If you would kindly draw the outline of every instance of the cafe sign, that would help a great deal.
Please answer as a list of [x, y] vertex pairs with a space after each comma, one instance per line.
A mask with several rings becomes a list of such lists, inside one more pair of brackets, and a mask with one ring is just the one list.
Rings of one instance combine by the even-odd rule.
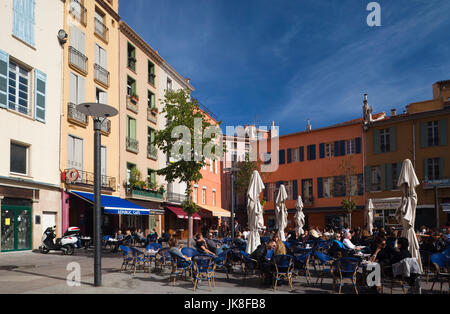
[[373, 209], [376, 210], [381, 210], [398, 209], [401, 205], [401, 199], [400, 197], [396, 198], [390, 198], [376, 199], [372, 199]]
[[434, 189], [435, 187], [440, 188], [450, 188], [450, 178], [444, 178], [446, 179], [434, 180], [424, 180], [423, 183], [423, 189]]

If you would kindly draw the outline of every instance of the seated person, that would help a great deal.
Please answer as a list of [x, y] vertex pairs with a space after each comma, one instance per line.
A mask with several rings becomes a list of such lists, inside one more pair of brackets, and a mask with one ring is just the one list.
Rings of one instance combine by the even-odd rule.
[[168, 243], [169, 245], [169, 252], [181, 258], [183, 258], [187, 260], [190, 260], [191, 258], [186, 256], [182, 254], [181, 248], [183, 247], [183, 243], [178, 246], [178, 240], [175, 238], [171, 238]]
[[274, 251], [274, 255], [286, 255], [286, 248], [284, 244], [281, 240], [277, 234], [275, 234], [272, 239], [276, 244]]
[[390, 260], [391, 250], [387, 247], [387, 243], [386, 238], [382, 237], [377, 237], [374, 243], [375, 244], [375, 248], [372, 253], [372, 257], [371, 255], [370, 260], [372, 262], [377, 262], [382, 266], [386, 265], [390, 265]]
[[355, 246], [351, 241], [352, 236], [350, 232], [344, 232], [344, 238], [343, 243], [347, 249], [355, 250], [359, 250], [362, 249], [358, 246]]
[[397, 240], [397, 249], [392, 250], [390, 261], [391, 265], [395, 264], [406, 258], [410, 258], [412, 257], [410, 252], [409, 251], [409, 242], [407, 238], [402, 237]]
[[170, 240], [171, 236], [169, 233], [163, 232], [163, 233], [161, 237], [161, 238], [158, 239], [158, 243], [162, 244], [164, 242], [168, 242]]
[[215, 253], [209, 250], [206, 242], [201, 233], [198, 233], [196, 236], [195, 248], [200, 252], [203, 253], [215, 256]]
[[235, 246], [239, 247], [241, 248], [244, 244], [245, 246], [246, 242], [243, 238], [242, 233], [238, 231], [236, 235], [236, 237], [233, 242]]
[[158, 236], [158, 235], [155, 229], [154, 229], [148, 234], [147, 239], [147, 245], [148, 243], [157, 242]]
[[336, 233], [333, 238], [331, 247], [330, 248], [328, 251], [328, 254], [333, 257], [337, 257], [340, 252], [342, 254], [340, 255], [345, 255], [347, 248], [341, 241], [341, 235], [338, 233]]
[[220, 242], [213, 239], [213, 233], [211, 232], [209, 233], [208, 233], [206, 241], [207, 247], [209, 251], [213, 252], [218, 255], [223, 252], [222, 247], [222, 246]]
[[144, 234], [141, 229], [138, 229], [135, 233], [135, 237], [137, 242], [146, 244], [146, 239], [144, 235]]
[[270, 250], [274, 250], [277, 243], [273, 240], [269, 240], [267, 243], [263, 243], [258, 246], [254, 252], [250, 254], [250, 258], [257, 260], [260, 270], [264, 277], [264, 285], [269, 287], [272, 283], [272, 269], [270, 260], [267, 259], [267, 251]]

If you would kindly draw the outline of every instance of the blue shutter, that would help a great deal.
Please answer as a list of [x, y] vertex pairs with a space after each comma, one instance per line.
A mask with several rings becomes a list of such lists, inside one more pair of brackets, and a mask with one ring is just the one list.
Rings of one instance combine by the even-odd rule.
[[287, 149], [287, 163], [291, 163], [292, 161], [292, 151], [291, 149]]
[[13, 34], [17, 37], [29, 44], [33, 46], [35, 45], [34, 36], [35, 12], [35, 0], [14, 0], [13, 11]]
[[425, 122], [421, 122], [420, 125], [421, 143], [421, 147], [424, 148], [428, 147], [427, 127], [427, 123]]
[[355, 139], [356, 150], [356, 154], [360, 154], [361, 152], [361, 138], [359, 137]]
[[1, 50], [0, 51], [0, 107], [5, 108], [7, 107], [7, 96], [8, 92], [7, 88], [8, 84], [8, 80], [9, 58], [9, 54]]
[[340, 149], [339, 142], [340, 141], [335, 141], [334, 146], [334, 156], [336, 156], [336, 157], [340, 156], [339, 147]]
[[371, 190], [371, 166], [365, 166], [364, 174], [365, 180], [365, 186], [366, 192], [372, 191]]
[[390, 147], [390, 152], [396, 152], [397, 150], [397, 142], [396, 127], [391, 127], [390, 130], [390, 142], [391, 140]]
[[324, 143], [320, 143], [319, 146], [319, 152], [321, 160], [323, 158], [325, 158], [325, 145]]
[[293, 199], [296, 200], [297, 200], [298, 196], [298, 182], [297, 180], [293, 180]]
[[318, 198], [323, 198], [323, 178], [317, 178], [318, 188]]
[[379, 154], [381, 151], [381, 143], [380, 134], [380, 130], [374, 130], [373, 134], [374, 148], [374, 154]]
[[45, 123], [46, 119], [46, 74], [36, 69], [35, 70], [35, 119], [41, 122]]
[[279, 164], [285, 164], [285, 150], [279, 150]]
[[309, 144], [307, 147], [307, 160], [311, 160], [311, 147]]
[[340, 142], [340, 156], [345, 156], [346, 154], [346, 142], [347, 141], [343, 140], [341, 141]]
[[314, 144], [315, 145], [311, 145], [311, 160], [315, 160], [316, 158], [316, 145]]
[[440, 146], [446, 146], [448, 142], [448, 132], [447, 123], [447, 119], [443, 119], [439, 121], [439, 133], [440, 131], [439, 142]]
[[304, 160], [304, 146], [300, 147], [299, 151], [300, 157], [300, 161], [303, 162]]

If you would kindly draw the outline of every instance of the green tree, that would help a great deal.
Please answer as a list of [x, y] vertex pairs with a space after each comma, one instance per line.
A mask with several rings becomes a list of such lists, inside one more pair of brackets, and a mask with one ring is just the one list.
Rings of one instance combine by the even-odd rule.
[[[192, 236], [192, 215], [200, 210], [191, 199], [192, 189], [193, 184], [198, 182], [202, 178], [201, 171], [202, 167], [206, 165], [206, 156], [210, 159], [219, 159], [221, 156], [220, 143], [204, 135], [204, 131], [213, 127], [207, 115], [201, 109], [196, 99], [191, 98], [188, 90], [179, 90], [177, 91], [167, 91], [161, 105], [164, 108], [161, 113], [166, 116], [167, 122], [166, 128], [156, 132], [153, 144], [159, 148], [162, 152], [168, 155], [174, 159], [164, 168], [157, 171], [157, 174], [165, 177], [167, 182], [180, 181], [186, 183], [185, 200], [182, 204], [183, 208], [188, 215], [188, 228], [189, 232], [188, 245]], [[210, 134], [212, 138], [218, 137], [220, 131], [219, 126], [221, 122], [218, 122], [217, 129]], [[204, 155], [205, 149], [212, 153], [208, 156]]]
[[[351, 221], [352, 213], [357, 207], [356, 202], [352, 198], [353, 191], [355, 191], [355, 187], [354, 184], [358, 184], [356, 175], [356, 168], [354, 165], [352, 156], [348, 156], [343, 159], [339, 165], [339, 169], [344, 178], [345, 192], [346, 198], [342, 200], [341, 204], [343, 209], [344, 209], [348, 216], [348, 221], [351, 229]], [[356, 185], [356, 190], [358, 188]]]

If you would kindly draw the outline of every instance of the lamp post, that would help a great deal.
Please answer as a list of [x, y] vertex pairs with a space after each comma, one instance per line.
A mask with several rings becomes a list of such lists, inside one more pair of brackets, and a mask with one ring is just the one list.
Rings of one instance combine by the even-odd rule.
[[114, 108], [105, 104], [95, 103], [85, 103], [77, 105], [77, 110], [82, 113], [93, 118], [94, 126], [94, 209], [93, 213], [94, 227], [94, 246], [95, 250], [94, 257], [94, 286], [98, 287], [102, 285], [101, 266], [101, 132], [102, 123], [107, 120], [107, 118], [117, 115], [118, 111]]
[[234, 227], [235, 229], [234, 223], [235, 207], [234, 209], [235, 202], [234, 197], [234, 182], [235, 172], [239, 171], [241, 169], [236, 167], [235, 167], [231, 167], [229, 168], [225, 168], [224, 171], [230, 171], [231, 187], [231, 238], [234, 239], [235, 237], [235, 232]]

